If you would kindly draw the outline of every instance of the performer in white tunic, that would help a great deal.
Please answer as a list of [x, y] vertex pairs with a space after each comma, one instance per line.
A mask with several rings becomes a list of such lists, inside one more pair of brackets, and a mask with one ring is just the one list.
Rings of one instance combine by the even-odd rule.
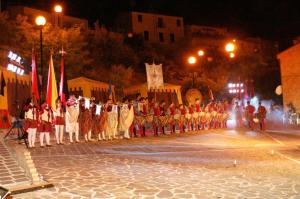
[[25, 113], [24, 130], [28, 132], [28, 138], [29, 148], [31, 148], [35, 147], [35, 143], [36, 135], [38, 124], [38, 110], [31, 99], [30, 99], [29, 103], [26, 104], [24, 108]]
[[79, 106], [74, 95], [72, 95], [71, 97], [70, 95], [69, 101], [68, 99], [66, 110], [67, 110], [66, 115], [66, 130], [69, 134], [69, 139], [70, 143], [73, 143], [73, 133], [75, 133], [75, 140], [77, 144], [79, 141], [79, 125], [78, 121], [79, 111]]
[[108, 103], [107, 110], [107, 121], [106, 132], [106, 136], [107, 136], [109, 140], [116, 138], [115, 136], [116, 134], [118, 123], [118, 114], [115, 109], [115, 105]]
[[46, 146], [49, 147], [51, 146], [50, 141], [50, 133], [52, 133], [53, 116], [53, 112], [51, 108], [48, 104], [44, 103], [42, 106], [40, 113], [40, 118], [39, 129], [38, 127], [40, 134], [40, 146], [43, 147], [44, 147], [44, 137], [46, 141]]
[[63, 139], [65, 123], [65, 113], [63, 108], [62, 105], [61, 101], [58, 99], [56, 103], [56, 110], [54, 111], [55, 123], [55, 135], [57, 144], [63, 144]]
[[129, 130], [129, 129], [132, 124], [134, 119], [134, 115], [133, 106], [129, 109], [127, 104], [123, 104], [120, 110], [119, 128], [119, 131], [123, 131], [124, 133], [124, 138], [129, 139], [130, 139]]

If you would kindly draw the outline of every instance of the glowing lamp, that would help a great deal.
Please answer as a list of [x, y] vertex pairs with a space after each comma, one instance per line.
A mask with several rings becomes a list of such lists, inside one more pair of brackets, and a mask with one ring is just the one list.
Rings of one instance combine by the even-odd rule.
[[198, 53], [199, 56], [204, 56], [205, 52], [203, 50], [199, 50]]
[[234, 44], [230, 42], [231, 43], [226, 44], [225, 48], [226, 52], [231, 52], [235, 51], [236, 47], [235, 44]]
[[54, 7], [54, 11], [57, 13], [62, 13], [62, 9], [63, 10], [61, 5], [55, 5]]
[[195, 64], [197, 61], [197, 59], [193, 56], [192, 56], [188, 58], [188, 63], [191, 64]]
[[39, 17], [36, 17], [35, 24], [36, 22], [36, 25], [40, 26], [44, 26], [46, 24], [46, 20], [45, 17], [41, 16], [37, 16]]

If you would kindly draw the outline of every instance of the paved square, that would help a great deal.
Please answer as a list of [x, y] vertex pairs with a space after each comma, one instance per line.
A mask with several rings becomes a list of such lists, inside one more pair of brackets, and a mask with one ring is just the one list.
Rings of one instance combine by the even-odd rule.
[[[15, 195], [14, 198], [121, 198], [250, 198], [268, 198], [272, 199], [283, 198], [300, 199], [300, 137], [271, 133], [259, 133], [250, 131], [216, 130], [160, 137], [139, 138], [131, 140], [117, 140], [110, 142], [83, 143], [45, 148], [37, 148], [31, 150], [34, 161], [39, 172], [47, 180], [55, 185], [55, 187], [30, 193]], [[236, 159], [237, 165], [233, 165]]]

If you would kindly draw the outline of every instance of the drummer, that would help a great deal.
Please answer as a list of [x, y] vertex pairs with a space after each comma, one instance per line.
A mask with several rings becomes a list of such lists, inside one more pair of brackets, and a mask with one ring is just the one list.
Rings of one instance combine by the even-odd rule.
[[161, 125], [160, 124], [159, 118], [161, 114], [161, 110], [158, 102], [155, 102], [152, 110], [154, 116], [153, 127], [154, 135], [158, 136], [159, 134], [159, 129]]
[[[199, 98], [196, 98], [195, 103], [195, 110], [198, 114], [199, 115], [200, 115], [201, 111], [202, 111], [200, 102]], [[199, 119], [195, 120], [195, 129], [198, 130], [200, 129], [200, 117], [197, 118]]]
[[174, 117], [176, 112], [176, 108], [174, 103], [172, 102], [169, 107], [167, 112], [170, 117], [169, 124], [171, 132], [172, 133], [170, 134], [175, 133], [175, 126]]
[[190, 118], [188, 118], [188, 131], [193, 131], [194, 129], [194, 120], [192, 116], [193, 116], [194, 112], [194, 106], [190, 103], [188, 108], [188, 112], [190, 116]]
[[179, 107], [180, 112], [181, 116], [180, 121], [180, 132], [183, 133], [184, 133], [185, 129], [185, 121], [186, 109], [184, 105], [182, 104], [180, 104]]

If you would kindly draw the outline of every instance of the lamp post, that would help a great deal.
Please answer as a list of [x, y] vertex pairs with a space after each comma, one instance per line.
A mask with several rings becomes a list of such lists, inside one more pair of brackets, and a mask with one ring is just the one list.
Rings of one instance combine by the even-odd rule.
[[56, 17], [54, 18], [56, 18], [55, 22], [56, 26], [60, 26], [60, 19], [59, 21], [60, 15], [63, 11], [63, 9], [61, 5], [58, 4], [54, 6], [54, 11], [56, 15]]
[[[188, 63], [191, 65], [195, 65], [197, 62], [197, 61], [196, 57], [192, 56], [191, 55], [188, 59]], [[192, 75], [192, 87], [194, 87], [195, 81], [195, 74], [193, 70]]]
[[[41, 16], [37, 16], [35, 21], [37, 26], [39, 27], [40, 31], [40, 54], [41, 58], [40, 56], [41, 73], [41, 87], [43, 88], [43, 78], [44, 80], [43, 75], [43, 28], [46, 23], [46, 21], [45, 17]], [[43, 89], [41, 89], [41, 99], [43, 99], [43, 95], [42, 91]]]

